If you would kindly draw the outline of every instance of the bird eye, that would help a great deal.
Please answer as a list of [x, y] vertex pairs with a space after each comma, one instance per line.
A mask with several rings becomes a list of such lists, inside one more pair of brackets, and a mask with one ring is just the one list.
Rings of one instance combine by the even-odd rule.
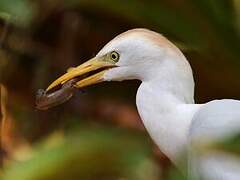
[[115, 61], [113, 62], [118, 62], [120, 56], [119, 55], [117, 52], [113, 51], [114, 52], [111, 52], [110, 56], [111, 60]]

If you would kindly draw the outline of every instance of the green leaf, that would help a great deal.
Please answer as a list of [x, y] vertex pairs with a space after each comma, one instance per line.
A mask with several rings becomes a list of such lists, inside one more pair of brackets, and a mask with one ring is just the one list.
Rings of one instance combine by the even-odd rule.
[[6, 169], [3, 178], [5, 180], [49, 180], [56, 179], [60, 180], [73, 179], [117, 179], [121, 178], [128, 179], [134, 179], [145, 180], [149, 179], [153, 180], [158, 178], [158, 172], [157, 167], [150, 155], [149, 147], [146, 139], [140, 136], [116, 130], [106, 129], [93, 129], [89, 131], [82, 129], [76, 133], [72, 133], [61, 140], [58, 138], [42, 143], [34, 148], [34, 152], [31, 159], [23, 162], [13, 163]]
[[16, 24], [16, 25], [25, 26], [30, 22], [32, 17], [33, 11], [33, 7], [28, 0], [1, 0], [0, 3], [0, 17], [1, 17], [6, 20], [10, 21]]

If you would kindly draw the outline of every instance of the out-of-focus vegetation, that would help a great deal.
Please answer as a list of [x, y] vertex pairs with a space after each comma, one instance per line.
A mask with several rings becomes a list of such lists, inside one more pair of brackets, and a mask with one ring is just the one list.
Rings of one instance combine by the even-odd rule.
[[[178, 45], [185, 53], [193, 68], [196, 82], [196, 101], [201, 102], [218, 98], [232, 98], [239, 99], [240, 78], [240, 46], [240, 2], [236, 0], [161, 0], [157, 1], [151, 0], [131, 0], [127, 1], [119, 0], [34, 0], [0, 0], [0, 72], [1, 94], [1, 171], [2, 177], [8, 180], [15, 179], [23, 180], [28, 179], [159, 179], [179, 179], [179, 174], [176, 170], [172, 174], [172, 166], [164, 155], [152, 144], [143, 127], [135, 107], [135, 95], [139, 82], [110, 83], [86, 89], [84, 93], [79, 93], [67, 103], [47, 111], [39, 111], [35, 109], [35, 94], [38, 88], [46, 88], [49, 83], [65, 71], [68, 67], [75, 66], [90, 58], [107, 42], [118, 34], [126, 30], [137, 27], [149, 28], [163, 34]], [[125, 129], [121, 134], [118, 129]]]
[[[158, 179], [159, 176], [156, 164], [151, 157], [147, 142], [143, 136], [126, 132], [121, 132], [120, 130], [91, 128], [79, 129], [78, 132], [68, 134], [63, 137], [62, 133], [58, 132], [48, 138], [44, 144], [37, 145], [35, 149], [30, 152], [22, 152], [22, 154], [31, 153], [27, 155], [30, 160], [25, 162], [16, 162], [15, 165], [8, 169], [4, 175], [3, 174], [4, 179], [9, 180], [21, 179], [28, 180], [34, 179], [38, 180], [67, 179], [137, 179]], [[116, 141], [119, 143], [112, 143]]]

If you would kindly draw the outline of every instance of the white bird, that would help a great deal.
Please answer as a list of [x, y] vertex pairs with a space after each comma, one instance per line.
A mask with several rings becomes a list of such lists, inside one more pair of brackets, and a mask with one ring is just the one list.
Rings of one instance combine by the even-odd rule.
[[[104, 81], [119, 81], [133, 79], [141, 80], [141, 84], [137, 91], [136, 100], [137, 109], [144, 124], [151, 137], [165, 155], [177, 166], [181, 169], [178, 159], [184, 150], [188, 150], [189, 164], [191, 172], [194, 176], [198, 175], [206, 179], [215, 180], [233, 180], [240, 179], [240, 159], [232, 155], [223, 153], [220, 151], [211, 151], [207, 154], [203, 153], [198, 153], [195, 146], [205, 145], [233, 135], [239, 132], [240, 128], [240, 101], [234, 100], [217, 100], [209, 102], [205, 104], [194, 104], [194, 81], [191, 67], [182, 52], [173, 44], [163, 36], [155, 32], [145, 29], [133, 29], [119, 35], [103, 47], [95, 57], [88, 61], [74, 68], [72, 68], [65, 74], [53, 82], [48, 88], [48, 90], [71, 79], [78, 77], [79, 81], [75, 85], [78, 89], [87, 86]], [[80, 79], [81, 75], [88, 73], [88, 78]]]

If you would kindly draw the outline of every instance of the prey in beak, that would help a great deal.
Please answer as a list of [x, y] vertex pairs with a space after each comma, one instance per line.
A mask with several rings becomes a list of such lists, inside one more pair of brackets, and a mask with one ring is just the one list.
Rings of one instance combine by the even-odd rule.
[[[108, 69], [116, 67], [116, 63], [119, 57], [118, 53], [112, 52], [100, 57], [95, 57], [84, 63], [76, 67], [69, 69], [65, 74], [61, 76], [52, 83], [49, 86], [46, 91], [42, 90], [37, 94], [36, 101], [36, 108], [41, 110], [45, 110], [63, 103], [70, 99], [73, 95], [76, 89], [84, 87], [104, 81], [104, 74]], [[56, 90], [54, 88], [60, 85], [62, 87]]]
[[73, 79], [78, 79], [78, 80], [74, 85], [75, 88], [80, 88], [84, 87], [104, 81], [104, 77], [103, 79], [104, 74], [108, 69], [116, 67], [116, 62], [117, 62], [119, 58], [119, 54], [114, 51], [112, 52], [100, 57], [95, 57], [84, 63], [76, 67], [69, 69], [65, 74], [61, 76], [52, 83], [49, 86], [46, 91], [48, 92], [49, 91], [55, 87], [59, 85], [61, 85]]
[[[49, 86], [45, 91], [41, 89], [36, 98], [36, 108], [41, 110], [45, 110], [63, 103], [70, 99], [73, 95], [76, 89], [84, 87], [104, 81], [104, 74], [108, 69], [116, 67], [116, 63], [119, 58], [119, 54], [114, 51], [100, 57], [95, 57], [84, 63], [76, 67], [69, 69], [65, 74], [61, 76], [52, 83]], [[60, 89], [55, 90], [58, 85], [60, 85]]]

